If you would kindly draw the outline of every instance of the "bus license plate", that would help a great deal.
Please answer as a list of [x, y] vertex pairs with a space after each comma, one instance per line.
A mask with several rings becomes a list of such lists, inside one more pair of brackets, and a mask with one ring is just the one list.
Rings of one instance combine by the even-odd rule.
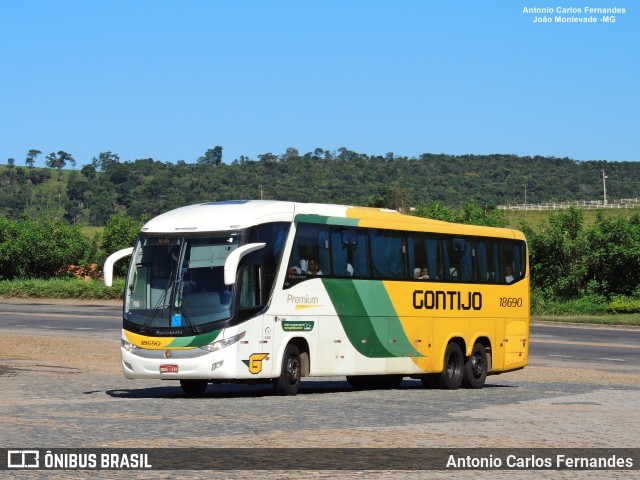
[[178, 373], [179, 369], [177, 364], [163, 364], [159, 366], [160, 370], [160, 373]]

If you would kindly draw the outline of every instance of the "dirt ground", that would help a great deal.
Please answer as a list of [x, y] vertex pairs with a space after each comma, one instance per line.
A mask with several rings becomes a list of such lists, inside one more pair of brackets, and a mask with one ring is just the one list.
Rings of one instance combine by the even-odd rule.
[[[423, 418], [401, 426], [365, 426], [350, 428], [322, 427], [293, 429], [284, 435], [280, 428], [265, 429], [257, 433], [234, 433], [220, 437], [192, 432], [186, 444], [192, 447], [221, 447], [227, 445], [286, 447], [303, 445], [308, 448], [341, 446], [374, 448], [391, 445], [398, 448], [431, 447], [450, 448], [489, 445], [493, 448], [543, 447], [548, 448], [616, 447], [637, 448], [640, 444], [637, 433], [640, 426], [640, 371], [621, 372], [613, 368], [594, 370], [580, 365], [534, 362], [521, 371], [508, 373], [508, 382], [551, 385], [559, 394], [533, 400], [496, 405], [478, 405], [445, 422]], [[97, 338], [87, 333], [73, 332], [5, 330], [0, 338], [0, 378], [3, 391], [3, 411], [30, 405], [64, 402], [64, 398], [55, 393], [50, 397], [27, 398], [11, 391], [12, 380], [25, 372], [34, 382], [47, 381], [53, 372], [60, 378], [64, 378], [66, 370], [75, 372], [74, 381], [98, 384], [95, 378], [106, 378], [116, 384], [124, 383], [120, 367], [119, 341], [114, 337]], [[574, 478], [638, 478], [638, 472], [559, 472], [555, 471], [517, 472], [444, 472], [440, 471], [410, 472], [245, 472], [189, 472], [190, 478], [221, 478], [240, 479], [260, 477], [267, 479], [312, 478], [467, 478], [471, 474], [478, 478]], [[158, 472], [124, 476], [122, 472], [92, 472], [91, 478], [174, 478], [187, 472]], [[145, 447], [177, 447], [185, 445], [184, 441], [168, 437], [147, 440]], [[66, 474], [54, 472], [32, 472], [20, 478], [68, 478]], [[568, 395], [560, 391], [566, 381], [589, 386], [582, 391]], [[112, 438], [107, 442], [110, 447], [139, 447], [138, 442]], [[10, 419], [2, 415], [5, 428], [20, 428], [21, 421], [31, 424], [33, 419]], [[211, 412], [194, 412], [194, 422], [211, 417]], [[55, 413], [51, 420], [39, 419], [43, 427], [56, 420]], [[91, 351], [91, 361], [87, 364], [87, 348]], [[407, 390], [406, 396], [416, 395], [416, 391]], [[84, 474], [73, 478], [87, 478]]]

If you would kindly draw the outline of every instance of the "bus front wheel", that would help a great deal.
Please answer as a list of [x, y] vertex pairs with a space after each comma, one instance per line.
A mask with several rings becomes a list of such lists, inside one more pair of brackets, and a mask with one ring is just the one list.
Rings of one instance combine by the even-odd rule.
[[439, 386], [444, 389], [453, 390], [457, 389], [461, 386], [464, 374], [464, 358], [461, 348], [455, 343], [453, 342], [448, 344], [444, 356], [444, 367], [439, 379]]
[[487, 376], [487, 357], [484, 346], [480, 343], [476, 343], [473, 348], [471, 354], [465, 363], [463, 385], [468, 388], [478, 389], [483, 387]]
[[282, 395], [296, 395], [300, 386], [301, 376], [301, 365], [299, 349], [295, 344], [289, 344], [286, 348], [283, 356], [281, 372], [280, 376], [274, 380], [274, 386], [277, 394]]

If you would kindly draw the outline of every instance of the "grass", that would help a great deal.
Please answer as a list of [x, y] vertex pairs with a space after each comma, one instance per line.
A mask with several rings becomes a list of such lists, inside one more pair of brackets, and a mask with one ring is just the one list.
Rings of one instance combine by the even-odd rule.
[[[519, 229], [522, 222], [537, 232], [540, 225], [548, 222], [549, 216], [552, 211], [505, 211], [505, 216], [507, 220], [507, 227], [512, 228]], [[624, 217], [629, 218], [636, 214], [640, 214], [640, 209], [618, 209], [596, 210], [590, 210], [582, 209], [584, 220], [583, 227], [587, 228], [591, 226], [595, 223], [597, 212], [603, 213], [605, 217]]]
[[531, 316], [531, 322], [549, 322], [560, 323], [583, 324], [621, 326], [640, 326], [640, 314], [625, 314], [585, 315], [549, 315], [541, 314]]

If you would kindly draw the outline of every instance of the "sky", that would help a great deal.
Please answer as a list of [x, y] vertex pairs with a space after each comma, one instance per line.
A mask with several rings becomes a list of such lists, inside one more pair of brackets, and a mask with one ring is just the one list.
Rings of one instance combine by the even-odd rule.
[[[222, 145], [224, 163], [244, 156], [255, 160], [263, 153], [282, 154], [291, 146], [303, 154], [318, 149], [333, 151], [343, 147], [363, 154], [419, 157], [422, 153], [543, 155], [583, 160], [640, 161], [640, 5], [637, 1], [515, 0], [369, 0], [277, 1], [273, 0], [91, 1], [0, 0], [0, 165], [14, 157], [16, 166], [23, 166], [29, 149], [42, 151], [35, 164], [43, 167], [46, 155], [61, 150], [70, 153], [81, 167], [106, 150], [118, 154], [122, 162], [148, 158], [166, 162], [195, 163], [208, 149]], [[585, 12], [585, 7], [626, 9], [611, 22], [602, 22], [603, 14]], [[559, 22], [556, 17], [597, 18], [597, 23]], [[553, 13], [527, 13], [526, 8], [551, 8]], [[571, 14], [556, 11], [572, 7], [581, 11]]]

